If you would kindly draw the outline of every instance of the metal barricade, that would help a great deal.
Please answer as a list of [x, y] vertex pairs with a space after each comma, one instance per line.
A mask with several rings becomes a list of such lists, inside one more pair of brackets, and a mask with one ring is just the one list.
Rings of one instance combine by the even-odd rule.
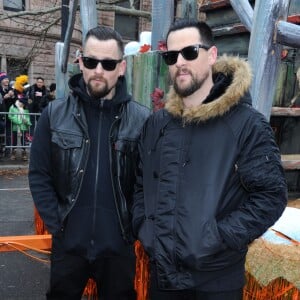
[[[0, 112], [0, 119], [1, 123], [0, 132], [0, 155], [3, 156], [7, 153], [17, 149], [21, 149], [25, 150], [30, 148], [36, 126], [39, 118], [41, 114], [39, 113], [21, 113], [13, 112], [15, 113], [4, 112]], [[10, 119], [18, 120], [19, 123], [22, 118], [27, 119], [25, 120], [30, 120], [30, 124], [20, 125]], [[9, 119], [9, 114], [11, 116]]]

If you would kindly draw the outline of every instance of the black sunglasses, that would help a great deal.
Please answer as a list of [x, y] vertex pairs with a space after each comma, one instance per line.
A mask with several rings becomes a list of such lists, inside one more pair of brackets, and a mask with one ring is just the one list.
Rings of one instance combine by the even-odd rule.
[[111, 71], [115, 70], [117, 64], [121, 62], [123, 60], [121, 59], [117, 60], [111, 59], [107, 59], [99, 60], [94, 58], [88, 57], [82, 57], [83, 64], [85, 68], [90, 69], [95, 69], [100, 62], [101, 64], [103, 69], [107, 71]]
[[187, 60], [193, 60], [197, 58], [198, 56], [199, 49], [202, 48], [206, 50], [208, 50], [210, 47], [200, 44], [196, 44], [198, 45], [194, 45], [188, 46], [178, 51], [172, 50], [174, 51], [166, 51], [161, 53], [162, 56], [164, 60], [167, 65], [172, 65], [176, 63], [178, 58], [179, 53]]

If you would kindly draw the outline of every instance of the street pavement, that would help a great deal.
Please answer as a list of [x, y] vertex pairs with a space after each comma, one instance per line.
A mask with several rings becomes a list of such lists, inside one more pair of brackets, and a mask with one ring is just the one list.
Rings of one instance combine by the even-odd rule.
[[[28, 166], [28, 162], [19, 161], [11, 161], [6, 158], [2, 158], [0, 162], [0, 236], [30, 235], [34, 234], [33, 201], [29, 189], [27, 176]], [[13, 251], [9, 252], [0, 252], [0, 300], [35, 300], [46, 299], [45, 294], [48, 287], [50, 264], [38, 261], [18, 251]], [[49, 260], [49, 256], [28, 250], [27, 253], [36, 257]]]

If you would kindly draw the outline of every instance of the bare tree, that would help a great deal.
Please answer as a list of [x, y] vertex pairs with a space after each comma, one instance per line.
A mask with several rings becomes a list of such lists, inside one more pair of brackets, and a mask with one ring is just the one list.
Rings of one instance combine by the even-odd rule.
[[[151, 20], [151, 12], [141, 11], [134, 8], [134, 2], [136, 2], [132, 0], [128, 0], [130, 4], [131, 8], [126, 8], [119, 6], [116, 5], [116, 4], [124, 1], [117, 0], [116, 2], [115, 0], [113, 5], [109, 4], [106, 4], [106, 2], [98, 1], [96, 2], [98, 5], [97, 9], [100, 11], [114, 11], [114, 12], [130, 16], [132, 16], [144, 18]], [[3, 11], [3, 15], [1, 17], [0, 15], [0, 20], [11, 19], [18, 17], [29, 16], [38, 16], [40, 17], [44, 15], [52, 14], [61, 10], [61, 6], [55, 6], [53, 7], [44, 9], [40, 9], [31, 11], [26, 10], [26, 11], [17, 12], [13, 13], [8, 13], [7, 11]], [[79, 5], [77, 9], [80, 9]]]
[[[21, 28], [25, 28], [36, 36], [36, 38], [31, 48], [27, 53], [25, 59], [26, 63], [25, 68], [28, 68], [33, 60], [38, 54], [47, 37], [52, 32], [54, 27], [60, 26], [62, 21], [61, 12], [62, 8], [61, 1], [51, 1], [48, 7], [43, 6], [43, 8], [38, 9], [13, 12], [5, 10], [1, 12], [0, 19], [0, 23], [2, 23], [6, 20], [10, 20]], [[109, 11], [124, 15], [137, 17], [151, 20], [151, 12], [142, 11], [135, 9], [136, 0], [128, 0], [129, 8], [118, 6], [118, 4], [125, 1], [115, 0], [104, 0], [102, 1], [96, 1], [97, 10], [101, 12]], [[81, 10], [79, 4], [77, 7], [77, 11]], [[80, 21], [79, 13], [78, 13], [76, 18]]]

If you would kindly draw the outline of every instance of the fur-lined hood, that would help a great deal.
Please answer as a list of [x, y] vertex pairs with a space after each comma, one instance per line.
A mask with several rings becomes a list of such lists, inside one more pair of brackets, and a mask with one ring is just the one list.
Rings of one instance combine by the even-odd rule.
[[229, 57], [225, 55], [218, 59], [213, 68], [213, 74], [220, 73], [232, 77], [232, 82], [227, 88], [224, 94], [212, 101], [207, 103], [203, 103], [199, 106], [187, 109], [184, 110], [182, 98], [178, 96], [172, 87], [168, 93], [165, 108], [172, 116], [183, 118], [185, 123], [196, 122], [202, 122], [215, 117], [224, 115], [231, 107], [235, 106], [248, 91], [251, 83], [252, 75], [249, 64], [244, 60], [238, 57]]

